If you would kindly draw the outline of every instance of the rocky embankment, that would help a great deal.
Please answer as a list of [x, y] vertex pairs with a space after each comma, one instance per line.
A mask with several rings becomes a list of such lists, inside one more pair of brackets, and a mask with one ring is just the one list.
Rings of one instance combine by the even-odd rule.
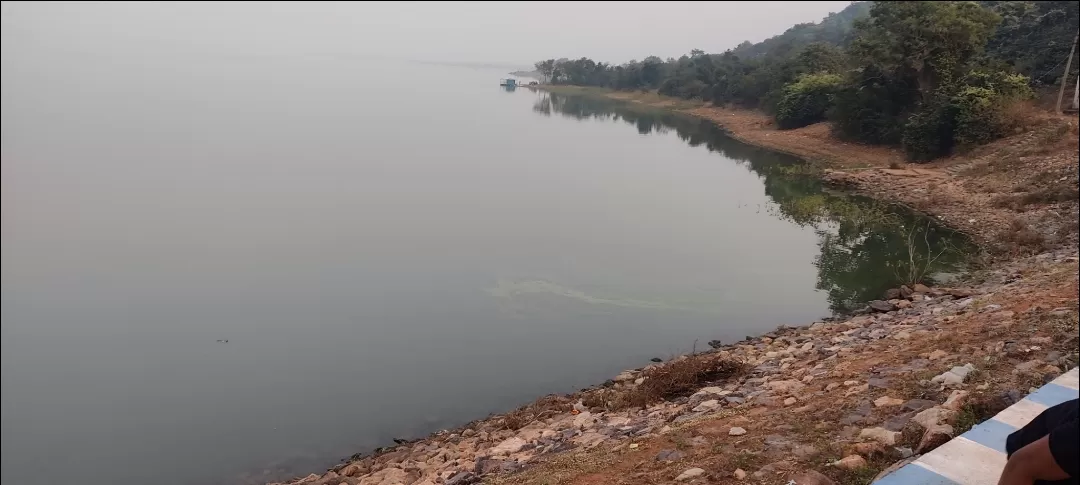
[[[543, 483], [708, 483], [735, 482], [768, 483], [802, 474], [799, 483], [830, 483], [853, 476], [867, 481], [889, 464], [928, 451], [971, 426], [979, 417], [1020, 398], [1032, 387], [1077, 364], [1076, 250], [1066, 249], [1014, 261], [986, 274], [981, 284], [960, 288], [900, 287], [849, 319], [819, 321], [802, 328], [783, 328], [760, 337], [728, 345], [714, 342], [710, 351], [625, 371], [603, 385], [569, 396], [549, 396], [509, 414], [493, 417], [350, 460], [323, 473], [288, 481], [289, 485], [464, 485], [482, 482]], [[691, 387], [650, 387], [650, 379], [679, 380], [671, 369], [692, 369]]]
[[330, 470], [289, 481], [290, 485], [359, 485], [580, 484], [741, 483], [821, 485], [870, 483], [876, 476], [939, 445], [999, 411], [1078, 362], [1077, 182], [1077, 119], [1044, 115], [1025, 133], [996, 142], [972, 153], [915, 168], [904, 165], [898, 150], [849, 144], [833, 139], [824, 124], [779, 132], [763, 114], [710, 106], [688, 107], [651, 95], [626, 100], [681, 111], [720, 123], [741, 141], [799, 155], [835, 169], [822, 174], [827, 183], [919, 209], [967, 233], [989, 251], [987, 268], [967, 275], [963, 287], [929, 288], [919, 285], [895, 288], [851, 318], [819, 321], [801, 328], [784, 328], [737, 343], [710, 342], [712, 350], [623, 372], [602, 385], [567, 396], [548, 396], [512, 412], [352, 458]]

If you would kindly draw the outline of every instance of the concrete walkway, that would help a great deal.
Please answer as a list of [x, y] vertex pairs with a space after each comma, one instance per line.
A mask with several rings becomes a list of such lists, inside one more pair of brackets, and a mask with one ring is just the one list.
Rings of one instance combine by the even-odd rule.
[[1008, 435], [1025, 425], [1047, 408], [1066, 401], [1080, 397], [1080, 368], [1074, 368], [983, 423], [877, 481], [877, 485], [991, 485], [996, 483], [1006, 462], [1005, 440]]

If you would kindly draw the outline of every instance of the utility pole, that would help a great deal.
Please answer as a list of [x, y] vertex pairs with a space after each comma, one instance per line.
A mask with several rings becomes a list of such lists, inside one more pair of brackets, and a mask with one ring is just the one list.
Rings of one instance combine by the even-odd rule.
[[[1064, 71], [1061, 77], [1061, 85], [1059, 91], [1059, 93], [1055, 107], [1058, 114], [1062, 113], [1061, 106], [1064, 94], [1068, 76], [1070, 72], [1072, 62], [1076, 49], [1078, 40], [1080, 40], [1080, 30], [1074, 38], [1068, 59], [1066, 63]], [[1076, 104], [1074, 100], [1074, 105]]]
[[1080, 109], [1080, 77], [1078, 75], [1074, 90], [1074, 97], [1072, 103], [1072, 110], [1076, 110]]

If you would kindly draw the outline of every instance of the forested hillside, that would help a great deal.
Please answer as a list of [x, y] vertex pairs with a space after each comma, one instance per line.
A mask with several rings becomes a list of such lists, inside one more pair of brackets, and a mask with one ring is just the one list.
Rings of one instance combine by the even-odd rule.
[[[928, 160], [993, 140], [1016, 129], [1018, 105], [1032, 96], [1031, 88], [1059, 82], [1080, 18], [1076, 1], [1009, 1], [953, 2], [857, 2], [815, 24], [798, 24], [782, 34], [756, 44], [746, 42], [720, 54], [710, 54], [696, 49], [678, 59], [651, 56], [616, 66], [587, 58], [537, 61], [536, 68], [550, 83], [605, 87], [620, 90], [654, 90], [664, 95], [761, 109], [773, 115], [781, 128], [796, 128], [828, 119], [838, 136], [855, 141], [902, 146], [912, 161]], [[1075, 79], [1079, 62], [1074, 62], [1069, 79]]]

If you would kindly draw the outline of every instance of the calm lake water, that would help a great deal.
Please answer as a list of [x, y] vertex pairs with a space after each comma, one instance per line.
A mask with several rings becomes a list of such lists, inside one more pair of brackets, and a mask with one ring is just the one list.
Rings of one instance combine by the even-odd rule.
[[813, 178], [798, 175], [796, 160], [728, 140], [715, 126], [692, 118], [629, 109], [616, 103], [498, 88], [503, 72], [342, 57], [202, 57], [130, 58], [53, 49], [3, 57], [2, 482], [38, 485], [57, 481], [56, 470], [77, 471], [80, 483], [204, 484], [253, 482], [316, 471], [350, 454], [509, 409], [548, 392], [571, 392], [658, 357], [677, 355], [714, 338], [730, 342], [783, 325], [801, 325], [878, 295], [896, 279], [889, 262], [907, 259], [903, 225], [874, 223], [882, 215], [866, 202], [823, 193]]

